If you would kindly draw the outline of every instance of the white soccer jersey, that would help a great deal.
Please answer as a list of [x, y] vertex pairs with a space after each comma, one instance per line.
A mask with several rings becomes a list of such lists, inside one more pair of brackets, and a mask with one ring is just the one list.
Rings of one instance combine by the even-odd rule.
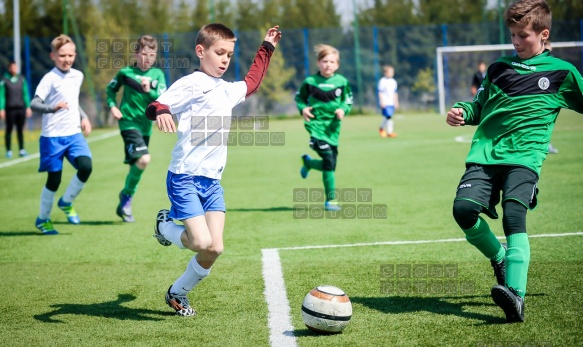
[[183, 77], [177, 81], [163, 94], [156, 101], [168, 106], [172, 114], [178, 121], [177, 133], [178, 139], [172, 152], [172, 158], [168, 170], [174, 173], [210, 177], [208, 178], [220, 179], [226, 164], [227, 154], [227, 138], [230, 128], [232, 112], [232, 108], [244, 101], [247, 90], [246, 82], [242, 81], [233, 83], [209, 76], [201, 71], [196, 71], [191, 74]]
[[381, 103], [385, 106], [395, 106], [395, 94], [397, 93], [398, 85], [395, 79], [393, 78], [382, 77], [379, 81], [378, 86], [378, 91], [381, 99]]
[[41, 136], [48, 137], [57, 137], [74, 135], [81, 132], [80, 120], [79, 101], [80, 90], [84, 77], [82, 72], [72, 68], [67, 72], [63, 72], [56, 67], [44, 75], [36, 89], [35, 95], [40, 97], [46, 105], [53, 107], [58, 103], [62, 101], [66, 101], [68, 105], [68, 109], [61, 109], [54, 113], [45, 113], [42, 117], [42, 129]]

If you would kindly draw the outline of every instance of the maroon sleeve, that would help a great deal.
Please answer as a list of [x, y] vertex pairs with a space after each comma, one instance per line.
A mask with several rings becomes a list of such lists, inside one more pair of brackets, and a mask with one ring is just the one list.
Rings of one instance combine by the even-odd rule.
[[264, 41], [259, 48], [252, 64], [244, 80], [247, 86], [247, 91], [246, 98], [250, 96], [255, 93], [258, 89], [266, 73], [269, 63], [271, 57], [275, 48], [270, 42]]
[[156, 117], [161, 114], [166, 113], [171, 114], [171, 113], [168, 106], [157, 101], [153, 101], [155, 102], [150, 103], [146, 109], [146, 117], [151, 120], [156, 120]]

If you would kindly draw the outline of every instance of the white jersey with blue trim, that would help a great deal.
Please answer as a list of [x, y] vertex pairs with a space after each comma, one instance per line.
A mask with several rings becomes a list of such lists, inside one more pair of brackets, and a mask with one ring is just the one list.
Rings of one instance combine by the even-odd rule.
[[44, 75], [36, 89], [35, 95], [41, 98], [44, 104], [54, 108], [59, 103], [63, 101], [67, 102], [68, 108], [63, 108], [53, 113], [45, 113], [42, 117], [42, 127], [41, 136], [48, 137], [58, 137], [74, 135], [81, 132], [79, 101], [80, 92], [84, 77], [82, 72], [72, 68], [66, 72], [64, 72], [55, 67], [50, 71]]
[[168, 170], [177, 174], [185, 174], [220, 179], [226, 164], [228, 136], [231, 124], [232, 108], [244, 101], [247, 90], [245, 81], [235, 82], [227, 82], [219, 78], [215, 78], [197, 70], [191, 74], [183, 77], [171, 85], [166, 92], [159, 97], [157, 101], [168, 106], [171, 113], [178, 122], [177, 131], [178, 140], [172, 152], [172, 158]]
[[397, 93], [398, 85], [395, 79], [393, 78], [382, 77], [379, 81], [378, 86], [378, 91], [381, 99], [381, 103], [385, 106], [395, 106], [395, 94]]

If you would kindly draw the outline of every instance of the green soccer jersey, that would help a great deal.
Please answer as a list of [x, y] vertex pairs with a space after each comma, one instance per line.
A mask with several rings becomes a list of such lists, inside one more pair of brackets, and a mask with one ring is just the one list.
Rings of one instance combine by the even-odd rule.
[[[123, 116], [119, 121], [120, 130], [136, 129], [141, 131], [143, 136], [150, 136], [152, 129], [152, 122], [145, 116], [145, 112], [147, 105], [157, 99], [166, 89], [166, 82], [164, 74], [162, 70], [156, 67], [143, 71], [134, 66], [129, 66], [121, 69], [108, 85], [106, 89], [107, 95], [107, 103], [110, 108], [116, 105], [116, 93], [125, 85], [121, 102], [120, 110]], [[142, 77], [150, 80], [150, 91], [147, 93], [143, 90], [141, 81]]]
[[524, 61], [517, 56], [502, 57], [489, 67], [482, 85], [472, 102], [458, 102], [452, 107], [462, 108], [466, 125], [478, 125], [473, 137], [470, 151], [465, 162], [487, 165], [516, 165], [526, 167], [540, 175], [542, 163], [546, 157], [551, 136], [557, 116], [561, 108], [567, 108], [583, 114], [583, 78], [574, 66], [567, 62], [552, 56], [548, 51]]
[[328, 142], [331, 145], [338, 146], [338, 141], [341, 125], [341, 121], [335, 116], [335, 110], [342, 109], [348, 115], [352, 106], [353, 96], [347, 79], [343, 75], [335, 74], [328, 78], [323, 77], [319, 72], [306, 78], [297, 93], [295, 98], [300, 114], [305, 107], [312, 107], [311, 113], [316, 116], [309, 121], [304, 121], [304, 125], [311, 137]]

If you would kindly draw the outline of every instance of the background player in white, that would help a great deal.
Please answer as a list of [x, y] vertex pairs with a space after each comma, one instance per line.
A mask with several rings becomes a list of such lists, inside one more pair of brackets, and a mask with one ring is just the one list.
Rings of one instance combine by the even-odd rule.
[[[228, 67], [233, 54], [236, 39], [234, 33], [227, 27], [221, 24], [208, 24], [201, 28], [196, 39], [195, 53], [200, 60], [200, 69], [178, 80], [154, 102], [149, 105], [146, 111], [148, 118], [157, 121], [158, 128], [167, 132], [178, 132], [178, 140], [173, 150], [166, 181], [168, 196], [171, 202], [171, 210], [160, 210], [157, 216], [154, 236], [164, 247], [173, 244], [180, 248], [187, 248], [197, 253], [190, 261], [184, 273], [169, 287], [165, 298], [167, 304], [181, 316], [192, 316], [197, 314], [190, 305], [187, 295], [200, 281], [208, 275], [212, 266], [223, 250], [223, 233], [226, 209], [220, 179], [226, 164], [228, 135], [232, 108], [257, 91], [267, 69], [270, 58], [282, 35], [277, 26], [269, 29], [244, 80], [239, 82], [230, 83], [220, 79]], [[181, 220], [183, 225], [176, 225], [171, 219]], [[178, 121], [178, 128], [174, 124], [173, 114]]]
[[382, 116], [384, 117], [381, 123], [379, 131], [381, 137], [396, 137], [397, 135], [394, 131], [394, 127], [392, 117], [396, 109], [399, 109], [398, 91], [398, 85], [394, 77], [394, 68], [390, 65], [384, 65], [383, 70], [384, 76], [378, 81], [378, 93]]
[[87, 116], [79, 106], [79, 95], [84, 76], [82, 72], [72, 68], [76, 55], [76, 46], [68, 35], [60, 35], [52, 41], [50, 56], [56, 66], [44, 76], [37, 87], [31, 106], [32, 110], [43, 114], [42, 119], [42, 129], [39, 141], [40, 149], [40, 163], [39, 172], [49, 172], [46, 184], [41, 193], [40, 211], [34, 225], [44, 234], [58, 234], [50, 219], [50, 215], [55, 195], [61, 181], [63, 162], [64, 157], [77, 169], [77, 173], [72, 178], [64, 194], [58, 201], [58, 207], [65, 212], [70, 224], [79, 224], [80, 220], [72, 204], [73, 200], [78, 196], [91, 173], [92, 167], [91, 153], [81, 131], [87, 136], [92, 129]]

